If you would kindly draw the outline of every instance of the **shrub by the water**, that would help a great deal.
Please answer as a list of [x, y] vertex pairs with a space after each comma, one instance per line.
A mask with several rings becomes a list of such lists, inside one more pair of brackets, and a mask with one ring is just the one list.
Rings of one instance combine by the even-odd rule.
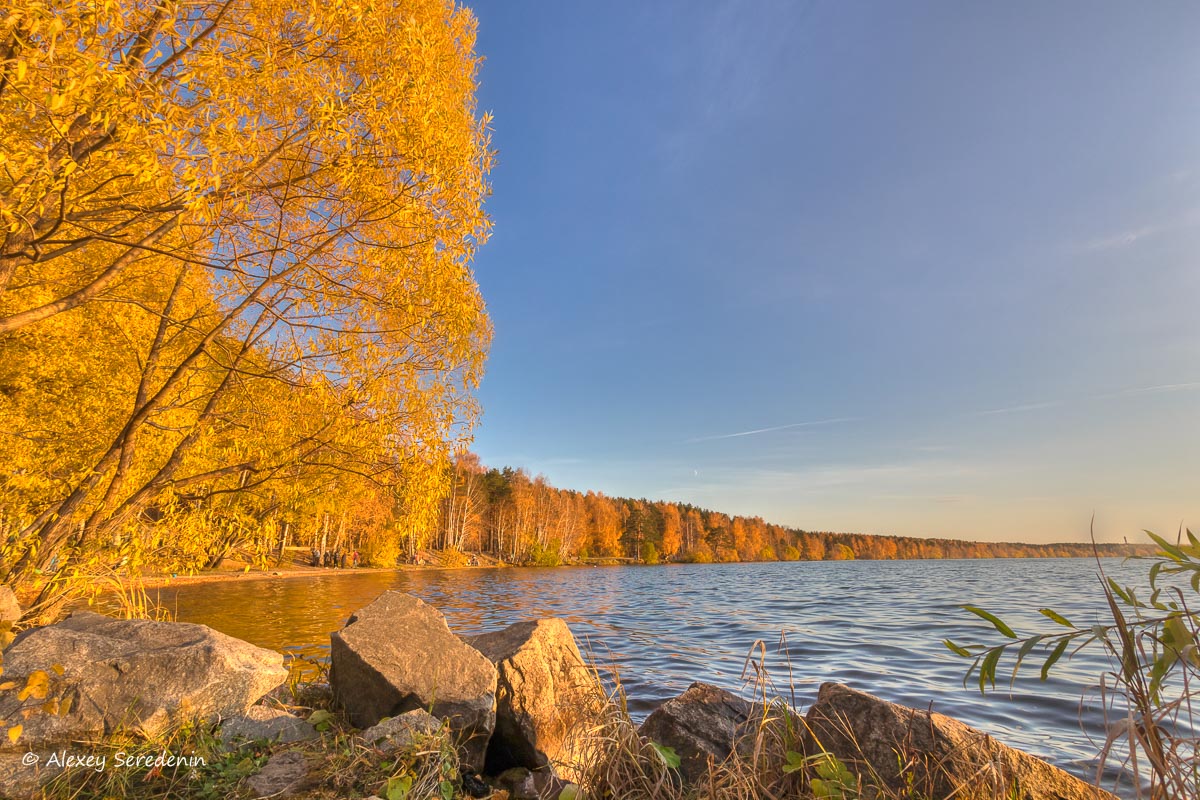
[[1010, 659], [1013, 679], [1021, 667], [1038, 660], [1043, 681], [1057, 662], [1088, 646], [1099, 647], [1109, 658], [1112, 667], [1096, 678], [1108, 729], [1099, 754], [1101, 766], [1113, 763], [1132, 778], [1136, 794], [1158, 800], [1200, 797], [1200, 722], [1194, 704], [1200, 701], [1200, 540], [1189, 530], [1173, 543], [1147, 531], [1159, 548], [1158, 554], [1148, 560], [1149, 597], [1141, 596], [1135, 587], [1122, 585], [1106, 575], [1098, 559], [1100, 585], [1112, 622], [1089, 626], [1046, 607], [1039, 612], [1059, 628], [1055, 633], [1020, 634], [996, 615], [971, 605], [965, 609], [989, 623], [1006, 640], [998, 644], [961, 645], [946, 639], [945, 646], [961, 657], [974, 659], [966, 677], [976, 676], [981, 692], [995, 685], [997, 673], [1005, 658]]

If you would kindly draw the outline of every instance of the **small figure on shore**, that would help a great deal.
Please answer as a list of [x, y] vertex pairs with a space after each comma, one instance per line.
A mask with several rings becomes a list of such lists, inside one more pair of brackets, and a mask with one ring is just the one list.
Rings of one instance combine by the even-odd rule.
[[339, 567], [343, 569], [347, 567], [347, 555], [344, 551], [339, 554]]
[[313, 567], [317, 567], [321, 566], [320, 559], [320, 555], [315, 545], [311, 550], [311, 564]]

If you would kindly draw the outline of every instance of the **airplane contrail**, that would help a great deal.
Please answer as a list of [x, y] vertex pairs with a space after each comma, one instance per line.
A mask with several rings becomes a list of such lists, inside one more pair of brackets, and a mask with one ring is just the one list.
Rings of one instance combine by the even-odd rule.
[[686, 443], [693, 443], [742, 437], [796, 428], [826, 425], [854, 421], [860, 418], [831, 418], [831, 419], [801, 422], [725, 434], [701, 437], [686, 440]]
[[[1124, 395], [1176, 391], [1200, 388], [1200, 382], [1186, 382], [1188, 383], [1164, 384], [1128, 389], [1115, 394]], [[1115, 396], [1113, 395], [1101, 395], [1104, 397]]]
[[984, 416], [1005, 414], [1022, 412], [1048, 408], [1060, 405], [1058, 402], [1037, 402], [1017, 405], [1013, 406], [982, 411], [976, 413], [977, 416]]

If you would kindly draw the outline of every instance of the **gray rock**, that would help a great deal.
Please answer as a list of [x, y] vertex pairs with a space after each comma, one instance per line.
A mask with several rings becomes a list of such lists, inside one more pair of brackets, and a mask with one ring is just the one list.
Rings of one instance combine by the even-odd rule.
[[429, 736], [441, 729], [441, 722], [423, 709], [418, 709], [384, 720], [362, 732], [361, 737], [370, 744], [383, 747], [389, 750], [401, 750], [409, 748], [417, 736]]
[[498, 673], [496, 726], [487, 750], [486, 772], [496, 775], [513, 766], [539, 770], [549, 767], [557, 774], [570, 780], [577, 780], [575, 739], [586, 723], [594, 718], [607, 701], [605, 693], [586, 665], [566, 622], [557, 617], [515, 624], [503, 630], [464, 639], [496, 665]]
[[733, 752], [739, 732], [754, 714], [754, 705], [729, 692], [706, 683], [695, 682], [682, 694], [663, 703], [648, 716], [638, 731], [642, 736], [660, 745], [672, 748], [680, 758], [680, 774], [686, 784], [693, 785], [700, 783], [708, 773], [709, 764], [720, 764]]
[[490, 781], [497, 788], [507, 793], [509, 800], [557, 800], [570, 783], [557, 777], [545, 770], [531, 771], [522, 767], [515, 767], [506, 770]]
[[220, 738], [224, 744], [230, 745], [240, 739], [249, 741], [264, 740], [280, 743], [289, 743], [316, 739], [318, 735], [314, 727], [306, 721], [283, 710], [257, 705], [248, 709], [245, 714], [232, 717], [223, 722], [220, 729]]
[[88, 612], [77, 612], [63, 622], [25, 632], [4, 653], [5, 680], [22, 681], [38, 669], [50, 675], [47, 699], [30, 698], [22, 704], [13, 692], [0, 694], [0, 719], [14, 719], [24, 708], [55, 700], [70, 702], [67, 713], [33, 713], [24, 722], [24, 731], [16, 744], [0, 737], [0, 750], [30, 749], [44, 743], [95, 738], [123, 727], [151, 736], [187, 719], [211, 720], [244, 713], [258, 699], [287, 678], [281, 655], [196, 624], [115, 619]]
[[460, 742], [462, 762], [476, 771], [482, 766], [485, 749], [495, 723], [497, 671], [490, 661], [451, 632], [440, 612], [413, 596], [397, 592], [386, 592], [369, 605], [352, 615], [345, 628], [331, 635], [331, 684], [335, 701], [345, 709], [355, 727], [368, 728], [385, 718], [422, 708], [447, 721]]
[[247, 784], [257, 798], [283, 798], [295, 795], [313, 787], [317, 782], [313, 770], [304, 754], [294, 750], [289, 750], [272, 755], [260, 771], [247, 779]]
[[38, 757], [37, 763], [31, 765], [25, 762], [26, 751], [16, 751], [0, 752], [0, 797], [9, 800], [36, 800], [42, 797], [41, 787], [62, 772], [62, 767], [46, 766], [51, 750], [35, 750], [31, 752]]
[[1018, 797], [1022, 800], [1115, 800], [1114, 796], [1028, 754], [1002, 744], [990, 736], [942, 714], [907, 708], [833, 682], [821, 685], [817, 702], [807, 711], [806, 720], [810, 732], [805, 749], [810, 756], [823, 750], [836, 756], [852, 772], [862, 776], [866, 782], [925, 797], [953, 797], [957, 800], [990, 800], [995, 797]]
[[13, 592], [10, 587], [4, 585], [0, 585], [0, 624], [6, 623], [13, 623], [17, 621], [21, 618], [23, 612]]
[[507, 792], [511, 800], [537, 800], [538, 794], [533, 774], [529, 769], [522, 767], [514, 767], [506, 770], [498, 775], [495, 782], [497, 787]]

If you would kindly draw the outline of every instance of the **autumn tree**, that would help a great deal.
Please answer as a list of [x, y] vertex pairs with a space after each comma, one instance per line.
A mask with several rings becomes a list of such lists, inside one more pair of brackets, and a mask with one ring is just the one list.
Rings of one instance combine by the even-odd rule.
[[684, 516], [683, 529], [683, 542], [682, 546], [685, 554], [690, 554], [702, 542], [706, 540], [706, 532], [703, 517], [699, 509], [689, 508]]
[[679, 509], [675, 504], [664, 503], [659, 505], [663, 523], [661, 550], [662, 557], [669, 560], [676, 556], [682, 545], [682, 519]]
[[[10, 534], [0, 546], [0, 581], [25, 582], [46, 566], [92, 559], [151, 507], [256, 496], [257, 514], [279, 510], [271, 495], [299, 483], [319, 492], [351, 477], [390, 496], [397, 527], [415, 540], [435, 522], [449, 455], [464, 439], [477, 413], [472, 396], [491, 332], [468, 263], [489, 230], [482, 208], [490, 159], [486, 117], [475, 112], [474, 18], [442, 0], [331, 0], [150, 0], [108, 3], [54, 0], [19, 5], [0, 21], [0, 302], [0, 347], [8, 358], [0, 420], [0, 450], [6, 463], [0, 500]], [[57, 373], [78, 373], [74, 386], [112, 381], [85, 409], [89, 430], [83, 437], [57, 409], [41, 424], [36, 399]], [[113, 350], [95, 357], [87, 332]], [[66, 440], [70, 453], [43, 443]]]
[[591, 551], [601, 556], [620, 556], [622, 527], [620, 513], [613, 502], [602, 494], [589, 491], [586, 496], [586, 504], [589, 517], [591, 536]]
[[484, 497], [482, 476], [484, 471], [477, 455], [465, 451], [457, 454], [450, 469], [449, 491], [443, 502], [441, 547], [459, 550], [479, 547]]
[[800, 549], [804, 560], [813, 561], [819, 561], [824, 559], [826, 554], [826, 549], [824, 541], [820, 536], [812, 533], [804, 533], [801, 538], [802, 545]]

